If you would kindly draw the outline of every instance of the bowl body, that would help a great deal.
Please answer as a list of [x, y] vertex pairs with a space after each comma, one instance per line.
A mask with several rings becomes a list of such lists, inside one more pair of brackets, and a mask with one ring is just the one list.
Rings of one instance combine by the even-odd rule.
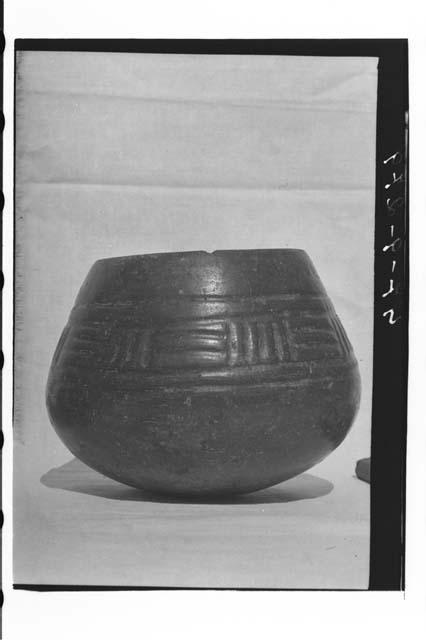
[[341, 443], [351, 426], [359, 406], [360, 381], [357, 363], [347, 336], [306, 252], [298, 250], [272, 250], [196, 252], [134, 256], [101, 260], [94, 264], [80, 291], [53, 358], [47, 388], [47, 403], [50, 419], [61, 439], [75, 456], [101, 473], [131, 486], [168, 494], [207, 495], [250, 492], [281, 482], [304, 471], [319, 462]]

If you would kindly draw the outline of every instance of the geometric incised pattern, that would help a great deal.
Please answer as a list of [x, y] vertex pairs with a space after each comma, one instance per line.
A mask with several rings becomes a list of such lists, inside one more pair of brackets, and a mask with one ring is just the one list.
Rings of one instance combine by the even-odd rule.
[[339, 320], [333, 313], [297, 312], [248, 318], [234, 317], [217, 320], [212, 319], [175, 322], [156, 328], [119, 330], [102, 323], [73, 326], [66, 339], [66, 360], [81, 364], [101, 361], [104, 366], [118, 370], [162, 370], [248, 367], [268, 364], [295, 363], [347, 357], [352, 349]]

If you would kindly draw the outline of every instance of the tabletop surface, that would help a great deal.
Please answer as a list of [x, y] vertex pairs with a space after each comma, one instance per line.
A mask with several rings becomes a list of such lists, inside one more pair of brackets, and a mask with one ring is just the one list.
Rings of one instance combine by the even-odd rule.
[[15, 583], [187, 587], [325, 589], [363, 589], [368, 587], [369, 512], [369, 485], [357, 479], [350, 467], [344, 475], [326, 462], [313, 470], [274, 487], [228, 500], [205, 502], [196, 501], [188, 502], [156, 497], [107, 479], [74, 458], [40, 476], [21, 500], [28, 502], [15, 518]]

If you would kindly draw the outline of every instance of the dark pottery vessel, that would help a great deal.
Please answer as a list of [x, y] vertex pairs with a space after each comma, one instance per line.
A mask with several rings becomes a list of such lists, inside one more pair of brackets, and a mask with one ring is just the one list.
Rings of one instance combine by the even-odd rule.
[[229, 494], [256, 491], [302, 473], [323, 459], [343, 441], [356, 415], [360, 397], [360, 381], [357, 363], [344, 330], [307, 254], [299, 249], [199, 252], [141, 255], [96, 261], [81, 289], [53, 358], [47, 388], [47, 402], [50, 418], [60, 438], [77, 458], [105, 475], [129, 485], [156, 492], [187, 495]]

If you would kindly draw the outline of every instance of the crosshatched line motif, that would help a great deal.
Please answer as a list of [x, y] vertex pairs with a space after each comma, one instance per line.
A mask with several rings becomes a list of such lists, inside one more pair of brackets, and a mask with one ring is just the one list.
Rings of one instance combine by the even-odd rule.
[[269, 318], [229, 318], [222, 320], [202, 320], [172, 323], [158, 328], [141, 329], [133, 328], [116, 335], [113, 327], [85, 324], [74, 327], [66, 337], [69, 362], [88, 363], [100, 359], [111, 368], [118, 370], [153, 370], [231, 367], [313, 361], [326, 359], [347, 358], [352, 351], [349, 341], [339, 319], [334, 314], [314, 313], [276, 315]]

